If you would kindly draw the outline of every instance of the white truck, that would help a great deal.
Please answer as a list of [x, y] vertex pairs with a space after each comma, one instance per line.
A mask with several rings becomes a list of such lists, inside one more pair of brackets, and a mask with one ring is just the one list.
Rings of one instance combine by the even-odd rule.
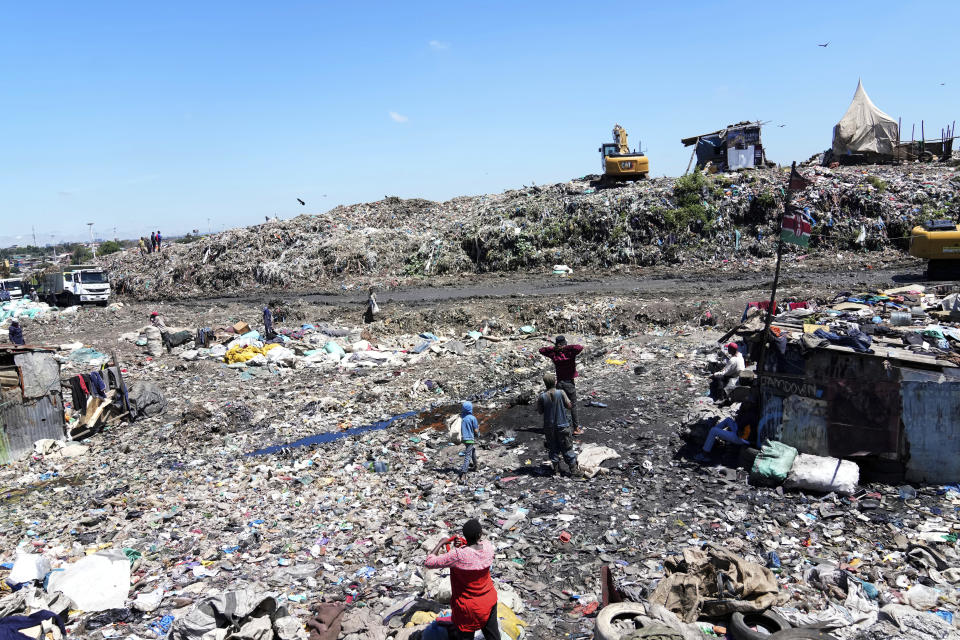
[[[4, 279], [0, 279], [0, 291], [6, 291], [10, 300], [18, 300], [23, 297], [24, 291], [23, 292], [24, 285], [20, 279], [12, 278], [6, 278]], [[6, 298], [6, 296], [0, 296], [0, 298]]]
[[111, 295], [111, 288], [107, 274], [100, 267], [85, 265], [75, 265], [44, 274], [43, 279], [43, 291], [48, 303], [52, 305], [65, 306], [71, 306], [86, 303], [95, 303], [105, 307]]

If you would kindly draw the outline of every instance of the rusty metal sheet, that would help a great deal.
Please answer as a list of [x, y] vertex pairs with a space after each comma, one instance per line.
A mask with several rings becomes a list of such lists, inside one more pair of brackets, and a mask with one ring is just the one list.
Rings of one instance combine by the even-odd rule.
[[905, 438], [909, 446], [909, 458], [906, 465], [906, 476], [909, 481], [939, 483], [954, 483], [960, 481], [960, 458], [957, 454], [960, 449], [960, 381], [933, 379], [929, 376], [915, 375], [905, 375], [901, 387]]
[[26, 457], [33, 449], [33, 443], [38, 440], [47, 438], [63, 440], [65, 436], [65, 428], [62, 396], [57, 392], [41, 398], [23, 401], [19, 388], [4, 393], [0, 401], [0, 463], [5, 463]]
[[812, 454], [822, 456], [829, 456], [827, 413], [827, 402], [798, 395], [792, 395], [783, 400], [783, 410], [781, 442], [790, 445], [802, 453]]
[[871, 380], [839, 379], [827, 383], [828, 419], [828, 434], [829, 455], [836, 457], [871, 454], [900, 453], [899, 447], [901, 438], [900, 422], [901, 404], [899, 380], [875, 379]]

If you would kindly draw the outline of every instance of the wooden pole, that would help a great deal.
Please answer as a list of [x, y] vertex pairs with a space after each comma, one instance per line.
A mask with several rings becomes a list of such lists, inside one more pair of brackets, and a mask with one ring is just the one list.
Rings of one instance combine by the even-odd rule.
[[[765, 360], [767, 339], [774, 314], [775, 314], [775, 304], [781, 268], [782, 251], [784, 243], [782, 237], [782, 226], [783, 218], [791, 203], [792, 195], [788, 182], [783, 209], [779, 217], [778, 225], [778, 231], [780, 234], [778, 238], [777, 253], [775, 272], [770, 299], [761, 340], [761, 346], [758, 358], [757, 372], [758, 378], [763, 370]], [[791, 167], [791, 177], [795, 172], [796, 162], [794, 161]]]
[[688, 165], [684, 174], [685, 175], [690, 172], [690, 169], [694, 159], [700, 138], [698, 137], [696, 141], [693, 146], [693, 151], [689, 160]]

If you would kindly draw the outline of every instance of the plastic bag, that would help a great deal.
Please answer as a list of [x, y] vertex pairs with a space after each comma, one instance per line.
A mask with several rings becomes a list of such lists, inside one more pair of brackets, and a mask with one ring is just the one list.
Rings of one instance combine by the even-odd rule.
[[845, 461], [830, 457], [824, 457], [806, 454], [800, 454], [795, 459], [784, 486], [788, 488], [795, 488], [822, 492], [826, 493], [834, 492], [840, 495], [849, 495], [855, 492], [859, 479], [859, 467], [851, 461]]
[[798, 454], [798, 450], [783, 443], [775, 441], [769, 441], [763, 445], [754, 462], [750, 477], [752, 483], [758, 485], [775, 486], [783, 483], [790, 471], [794, 461]]
[[72, 600], [78, 609], [89, 612], [123, 608], [130, 586], [130, 561], [121, 550], [110, 550], [89, 555], [69, 566], [63, 571], [52, 572], [47, 589], [47, 593], [61, 592]]

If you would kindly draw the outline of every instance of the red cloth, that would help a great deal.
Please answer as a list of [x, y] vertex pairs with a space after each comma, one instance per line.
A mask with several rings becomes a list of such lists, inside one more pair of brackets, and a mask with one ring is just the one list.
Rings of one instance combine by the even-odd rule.
[[578, 374], [576, 367], [576, 357], [583, 349], [583, 345], [566, 345], [561, 347], [544, 347], [539, 350], [540, 354], [553, 361], [555, 368], [558, 381], [572, 381]]
[[494, 550], [492, 544], [486, 541], [481, 541], [478, 547], [467, 547], [457, 548], [445, 554], [427, 557], [425, 564], [428, 568], [450, 567], [452, 595], [451, 602], [452, 619], [458, 630], [469, 633], [483, 628], [489, 618], [491, 610], [497, 603], [497, 595], [490, 573]]
[[91, 394], [87, 387], [85, 383], [85, 381], [82, 375], [78, 375], [77, 377], [79, 382], [80, 387], [81, 387], [85, 394], [90, 395], [92, 395]]

